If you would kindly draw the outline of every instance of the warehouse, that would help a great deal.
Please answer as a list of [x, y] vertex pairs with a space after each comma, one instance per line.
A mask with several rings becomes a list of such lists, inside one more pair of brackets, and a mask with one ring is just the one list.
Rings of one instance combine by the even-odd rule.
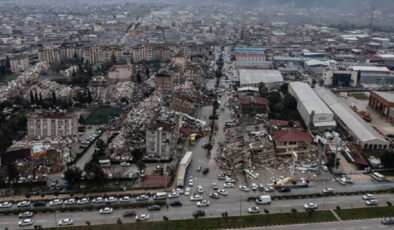
[[380, 114], [391, 121], [394, 121], [394, 93], [393, 91], [385, 92], [372, 91], [370, 95], [369, 102], [369, 106], [379, 113]]
[[256, 69], [238, 69], [237, 74], [238, 72], [238, 86], [241, 87], [258, 87], [260, 83], [265, 83], [266, 87], [270, 89], [279, 87], [283, 82], [283, 78], [280, 72], [281, 71], [276, 70]]
[[376, 150], [383, 149], [387, 149], [390, 143], [386, 140], [378, 133], [366, 122], [359, 116], [346, 104], [342, 101], [329, 90], [325, 88], [320, 88], [315, 90], [316, 92], [325, 103], [329, 106], [331, 110], [335, 113], [338, 124], [338, 129], [342, 132], [348, 137], [354, 140], [359, 144], [361, 148], [366, 149], [371, 149]]
[[371, 66], [352, 66], [348, 69], [353, 70], [358, 72], [358, 82], [356, 83], [373, 84], [394, 84], [394, 75], [391, 74], [389, 69], [387, 67]]
[[312, 129], [316, 129], [321, 131], [326, 130], [330, 130], [336, 127], [336, 123], [334, 120], [334, 115], [332, 112], [312, 89], [308, 84], [301, 82], [291, 82], [289, 85], [289, 93], [295, 97], [297, 101], [297, 109], [304, 121], [307, 126]]

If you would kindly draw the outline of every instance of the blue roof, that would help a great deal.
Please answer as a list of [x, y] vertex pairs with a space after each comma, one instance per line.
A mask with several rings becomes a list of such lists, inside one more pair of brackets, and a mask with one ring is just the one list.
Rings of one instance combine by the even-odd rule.
[[265, 54], [266, 50], [265, 48], [251, 47], [235, 47], [234, 50], [235, 52], [240, 53], [260, 53]]

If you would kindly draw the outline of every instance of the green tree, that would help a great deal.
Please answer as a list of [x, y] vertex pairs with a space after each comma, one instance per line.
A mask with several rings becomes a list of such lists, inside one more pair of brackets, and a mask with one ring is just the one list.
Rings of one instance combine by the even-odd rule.
[[75, 185], [77, 185], [78, 190], [79, 189], [81, 181], [81, 179], [82, 171], [77, 167], [73, 168], [69, 168], [65, 171], [64, 176], [65, 180], [68, 182], [69, 186], [69, 188], [71, 188]]
[[90, 162], [85, 165], [84, 169], [89, 176], [93, 183], [95, 183], [97, 187], [101, 187], [105, 182], [106, 178], [104, 173], [102, 169], [98, 163], [94, 162]]
[[266, 97], [268, 93], [268, 89], [262, 81], [260, 84], [259, 82], [259, 86], [258, 89], [259, 87], [259, 92], [261, 97]]
[[57, 104], [57, 100], [55, 91], [53, 89], [52, 94], [52, 101], [53, 105], [56, 105]]
[[287, 110], [296, 110], [297, 108], [297, 102], [295, 98], [291, 95], [289, 94], [285, 94], [285, 96], [283, 100], [284, 109], [285, 107], [286, 109]]
[[133, 158], [133, 160], [137, 161], [141, 160], [144, 154], [144, 152], [140, 149], [136, 149], [132, 151], [131, 154]]
[[381, 164], [386, 168], [394, 168], [394, 152], [392, 151], [385, 151], [383, 155], [381, 156], [380, 161], [381, 159]]
[[142, 81], [141, 75], [139, 71], [138, 70], [136, 77], [136, 81], [139, 83], [143, 82]]
[[141, 170], [146, 168], [146, 166], [143, 160], [139, 160], [136, 164], [136, 165], [140, 171], [141, 171]]
[[288, 83], [285, 83], [280, 86], [280, 91], [285, 94], [289, 93], [288, 92]]

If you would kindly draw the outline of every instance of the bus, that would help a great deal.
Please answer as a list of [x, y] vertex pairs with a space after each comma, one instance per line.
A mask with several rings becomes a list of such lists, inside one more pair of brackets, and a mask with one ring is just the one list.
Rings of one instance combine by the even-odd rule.
[[184, 185], [185, 178], [187, 169], [189, 166], [192, 159], [192, 153], [193, 152], [190, 151], [186, 152], [179, 165], [177, 180], [177, 186], [179, 187], [183, 187]]

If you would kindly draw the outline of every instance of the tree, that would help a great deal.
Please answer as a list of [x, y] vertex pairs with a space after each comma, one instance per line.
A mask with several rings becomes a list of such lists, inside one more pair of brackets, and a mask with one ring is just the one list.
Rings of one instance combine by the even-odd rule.
[[39, 100], [38, 99], [37, 91], [35, 89], [34, 98], [35, 104], [37, 104]]
[[226, 212], [222, 212], [224, 213], [221, 213], [223, 219], [226, 226], [228, 225], [228, 213]]
[[102, 186], [105, 182], [106, 178], [104, 173], [102, 169], [98, 163], [94, 162], [90, 162], [85, 165], [84, 169], [89, 176], [89, 177], [96, 185], [98, 187]]
[[169, 219], [167, 216], [163, 216], [163, 220], [165, 223], [165, 228], [168, 229], [168, 225]]
[[83, 116], [81, 114], [78, 121], [79, 124], [84, 124], [85, 122], [85, 120]]
[[143, 160], [139, 160], [136, 164], [136, 165], [140, 171], [145, 168], [146, 168], [146, 166]]
[[282, 84], [280, 87], [280, 91], [285, 94], [289, 93], [288, 92], [288, 84], [286, 83]]
[[89, 103], [92, 103], [92, 96], [90, 91], [88, 88], [87, 102], [87, 103], [91, 104]]
[[39, 104], [42, 105], [43, 104], [43, 100], [41, 92], [40, 91], [39, 98]]
[[90, 230], [91, 223], [89, 222], [91, 221], [87, 221], [85, 222], [88, 227], [88, 230]]
[[52, 101], [53, 105], [56, 105], [57, 103], [56, 95], [54, 89], [52, 92]]
[[262, 81], [260, 84], [259, 82], [259, 88], [260, 96], [262, 97], [266, 97], [268, 93], [268, 89]]
[[140, 149], [136, 149], [132, 151], [131, 154], [133, 158], [133, 160], [138, 161], [143, 158], [144, 152]]
[[16, 166], [15, 162], [11, 162], [13, 163], [9, 163], [7, 167], [7, 176], [9, 177], [9, 181], [16, 182], [16, 178], [17, 179], [19, 175], [19, 171], [18, 170], [16, 167]]
[[146, 68], [145, 73], [145, 75], [149, 77], [150, 75], [150, 69], [148, 68]]
[[75, 185], [77, 185], [78, 190], [79, 189], [81, 181], [81, 179], [82, 171], [77, 167], [75, 168], [70, 168], [65, 171], [64, 176], [65, 180], [68, 182], [69, 186], [69, 188], [71, 188]]
[[289, 94], [285, 94], [285, 96], [283, 102], [284, 108], [286, 108], [286, 110], [296, 110], [297, 108], [297, 102], [295, 98], [291, 95]]
[[308, 217], [311, 217], [313, 215], [314, 211], [314, 209], [310, 208], [306, 209], [306, 210]]
[[139, 71], [138, 70], [136, 77], [136, 81], [139, 83], [143, 82], [142, 81], [141, 75]]
[[381, 157], [380, 159], [382, 164], [385, 168], [394, 168], [394, 152], [392, 151], [385, 151], [385, 152]]

